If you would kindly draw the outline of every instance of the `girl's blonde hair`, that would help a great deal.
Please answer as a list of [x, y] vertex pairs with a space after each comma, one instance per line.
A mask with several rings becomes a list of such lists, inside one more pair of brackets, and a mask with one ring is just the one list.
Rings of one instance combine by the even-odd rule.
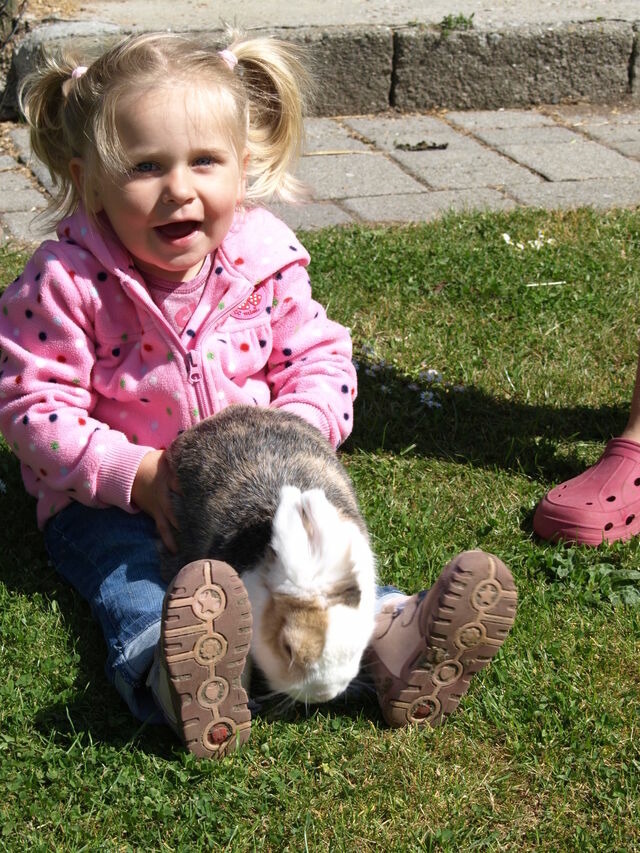
[[[25, 80], [20, 93], [21, 106], [29, 124], [33, 152], [48, 168], [55, 187], [49, 209], [52, 220], [71, 214], [82, 200], [90, 213], [92, 200], [103, 178], [117, 179], [131, 168], [119, 139], [116, 120], [118, 101], [136, 91], [150, 90], [176, 81], [186, 83], [196, 92], [199, 86], [215, 88], [219, 94], [220, 118], [228, 127], [231, 142], [240, 162], [245, 151], [249, 151], [247, 203], [275, 198], [292, 201], [304, 194], [304, 186], [292, 175], [303, 141], [303, 115], [311, 87], [309, 75], [301, 61], [298, 47], [267, 37], [244, 38], [237, 36], [223, 53], [184, 34], [152, 33], [124, 38], [85, 69], [79, 67], [79, 59], [70, 55], [44, 57], [41, 66]], [[71, 177], [70, 160], [80, 156], [86, 164], [82, 198]]]

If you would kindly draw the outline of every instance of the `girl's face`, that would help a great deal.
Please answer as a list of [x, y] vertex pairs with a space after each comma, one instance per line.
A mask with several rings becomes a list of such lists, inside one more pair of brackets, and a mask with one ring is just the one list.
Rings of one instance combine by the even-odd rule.
[[[185, 84], [158, 88], [122, 100], [117, 109], [117, 128], [123, 148], [133, 166], [129, 173], [115, 182], [107, 179], [100, 182], [94, 212], [104, 212], [117, 235], [132, 256], [139, 271], [172, 281], [186, 281], [197, 275], [206, 256], [218, 248], [231, 226], [236, 206], [244, 199], [246, 157], [241, 163], [231, 141], [231, 136], [216, 117], [220, 112], [220, 98], [215, 91], [196, 91]], [[82, 180], [83, 166], [81, 160], [76, 167], [77, 180]]]

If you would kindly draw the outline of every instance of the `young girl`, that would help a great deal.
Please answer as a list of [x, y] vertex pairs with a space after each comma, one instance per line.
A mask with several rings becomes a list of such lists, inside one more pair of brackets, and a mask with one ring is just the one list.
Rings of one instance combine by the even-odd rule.
[[[242, 583], [227, 565], [204, 560], [183, 568], [168, 592], [160, 577], [156, 535], [173, 550], [172, 478], [164, 451], [182, 430], [234, 403], [279, 408], [305, 419], [337, 447], [351, 432], [356, 382], [349, 335], [311, 297], [306, 251], [285, 225], [254, 202], [274, 196], [293, 199], [300, 188], [290, 173], [302, 138], [304, 71], [291, 47], [271, 39], [239, 40], [220, 53], [176, 34], [148, 34], [125, 39], [87, 68], [69, 60], [48, 60], [29, 83], [24, 100], [34, 151], [54, 176], [58, 241], [44, 242], [0, 302], [0, 428], [21, 462], [25, 487], [37, 500], [37, 517], [54, 565], [90, 604], [104, 634], [108, 651], [106, 673], [138, 719], [169, 722], [196, 755], [221, 756], [248, 737], [251, 713], [239, 678], [247, 651], [239, 637], [249, 624]], [[471, 676], [494, 656], [513, 620], [516, 593], [510, 573], [499, 560], [479, 552], [466, 552], [451, 563], [429, 594], [380, 600], [380, 613], [367, 658], [385, 718], [393, 725], [437, 723], [454, 709]], [[226, 603], [215, 626], [223, 634], [229, 691], [213, 702], [201, 677], [167, 658], [159, 641], [175, 598], [207, 608], [213, 583]], [[189, 647], [183, 656], [193, 663], [195, 652]], [[431, 629], [439, 617], [437, 641]]]

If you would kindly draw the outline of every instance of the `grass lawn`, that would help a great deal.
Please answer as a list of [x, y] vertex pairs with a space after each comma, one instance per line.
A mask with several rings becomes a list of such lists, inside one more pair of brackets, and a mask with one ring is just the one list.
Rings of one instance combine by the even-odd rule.
[[[127, 851], [247, 850], [300, 851], [640, 850], [638, 721], [640, 717], [640, 540], [593, 549], [552, 546], [534, 539], [531, 524], [533, 508], [550, 485], [577, 473], [598, 457], [605, 440], [623, 429], [635, 371], [640, 287], [640, 212], [554, 214], [528, 211], [504, 215], [453, 216], [419, 228], [333, 230], [301, 236], [311, 252], [315, 295], [353, 334], [360, 381], [354, 434], [342, 450], [372, 532], [382, 580], [412, 592], [430, 584], [451, 555], [476, 546], [499, 554], [512, 568], [521, 601], [513, 631], [492, 666], [476, 678], [455, 715], [440, 730], [387, 730], [374, 705], [321, 707], [285, 720], [257, 718], [247, 749], [219, 762], [199, 762], [183, 751], [167, 730], [138, 726], [104, 678], [102, 640], [85, 604], [58, 580], [47, 560], [34, 520], [34, 504], [22, 492], [15, 456], [0, 446], [0, 850]], [[1, 281], [13, 279], [25, 257], [5, 249], [0, 257]]]

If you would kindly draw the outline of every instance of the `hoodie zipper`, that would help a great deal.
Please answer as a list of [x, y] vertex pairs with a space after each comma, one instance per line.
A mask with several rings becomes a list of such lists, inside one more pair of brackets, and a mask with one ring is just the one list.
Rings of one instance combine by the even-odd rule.
[[201, 381], [201, 371], [200, 356], [198, 350], [192, 350], [187, 353], [187, 364], [188, 380], [193, 386]]
[[202, 380], [202, 373], [200, 356], [200, 352], [194, 349], [187, 352], [185, 360], [188, 381], [192, 388], [196, 399], [197, 409], [191, 412], [196, 423], [204, 418], [214, 414], [213, 407], [204, 382]]
[[[182, 354], [189, 383], [193, 389], [197, 405], [197, 411], [193, 412], [194, 422], [215, 414], [215, 408], [204, 382], [200, 356], [200, 347], [190, 350], [186, 350], [181, 339], [174, 331], [164, 318], [158, 309], [157, 316], [161, 323], [162, 330], [172, 339], [177, 352]], [[204, 322], [197, 337], [202, 337], [205, 333], [213, 330], [219, 325], [240, 305], [249, 297], [257, 285], [247, 282], [247, 287], [241, 295], [216, 316], [210, 325]], [[130, 298], [141, 303], [148, 314], [149, 306], [137, 291], [138, 282], [123, 270], [117, 269], [122, 284], [127, 279], [135, 284], [136, 288], [127, 288]]]
[[[188, 380], [194, 391], [198, 406], [196, 420], [200, 420], [215, 413], [210, 397], [207, 391], [206, 384], [202, 382], [203, 375], [200, 352], [200, 346], [186, 352], [185, 359]], [[256, 287], [252, 285], [250, 290], [246, 291], [221, 313], [217, 316], [211, 324], [203, 323], [198, 337], [202, 336], [207, 332], [211, 332], [225, 320], [227, 316], [246, 300]]]

